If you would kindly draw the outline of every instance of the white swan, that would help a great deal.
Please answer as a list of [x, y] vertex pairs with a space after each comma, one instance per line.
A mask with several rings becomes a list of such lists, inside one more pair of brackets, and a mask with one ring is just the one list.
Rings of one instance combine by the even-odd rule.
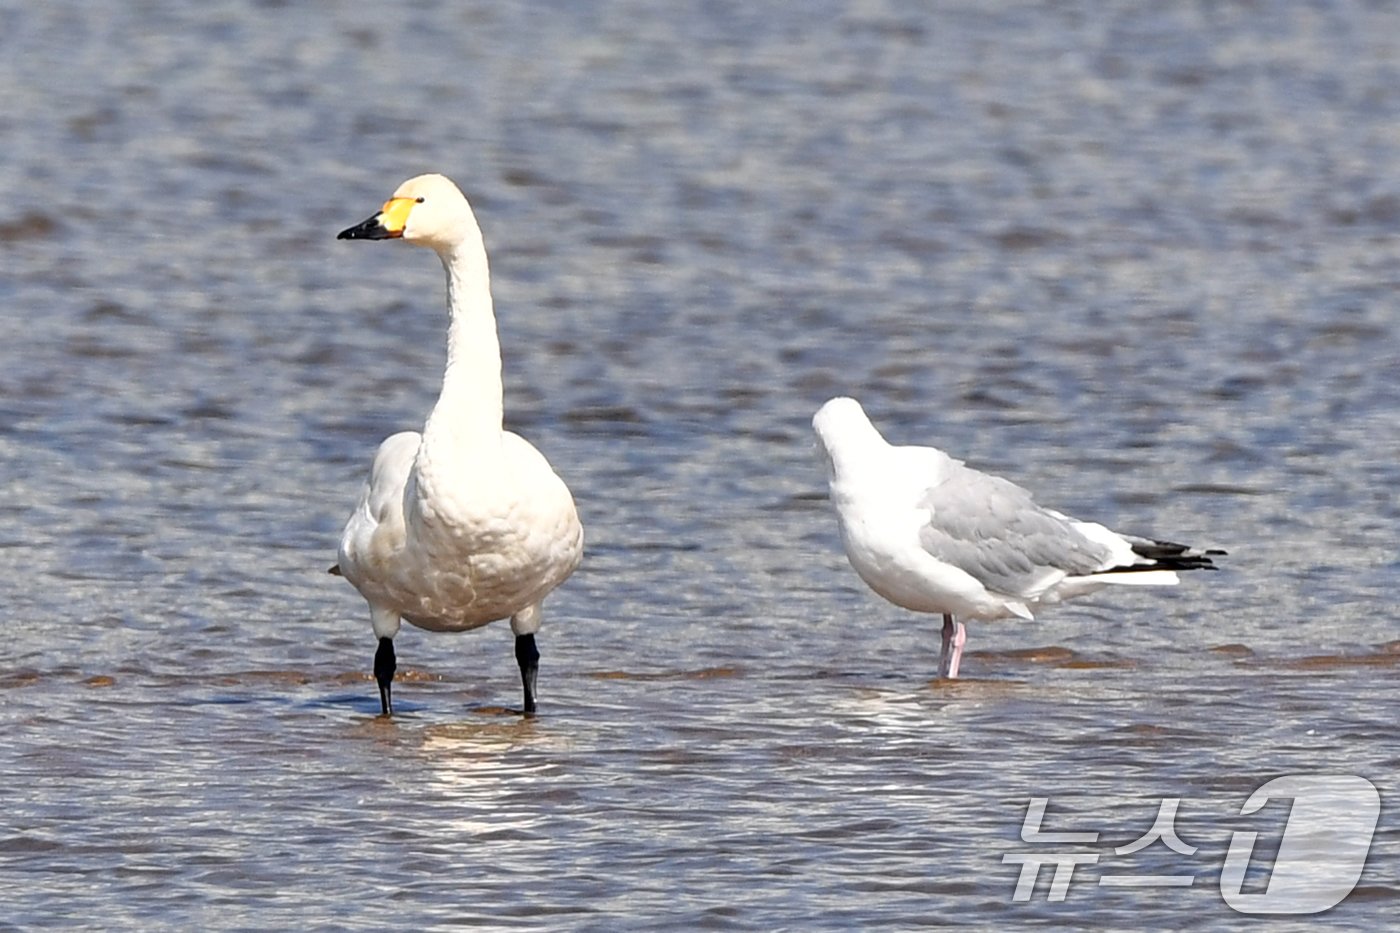
[[812, 419], [827, 466], [831, 500], [836, 509], [844, 548], [855, 571], [877, 594], [910, 611], [944, 614], [940, 676], [956, 678], [966, 634], [957, 617], [984, 620], [1013, 617], [1030, 620], [1034, 609], [1113, 584], [1176, 584], [1178, 570], [1215, 569], [1210, 557], [1226, 553], [1115, 533], [1102, 525], [1080, 521], [1036, 505], [1027, 491], [999, 477], [983, 474], [931, 447], [895, 447], [886, 442], [854, 399], [837, 397], [824, 404]]
[[490, 290], [487, 257], [480, 229], [468, 202], [452, 181], [432, 173], [405, 181], [375, 216], [338, 234], [339, 239], [400, 239], [434, 249], [446, 269], [449, 312], [447, 364], [440, 395], [421, 433], [405, 432], [388, 437], [379, 447], [364, 491], [344, 530], [334, 571], [349, 580], [367, 601], [378, 645], [374, 665], [384, 715], [392, 714], [391, 685], [396, 666], [393, 641], [402, 620], [433, 631], [465, 631], [508, 617], [515, 636], [515, 652], [523, 680], [525, 713], [534, 712], [538, 654], [534, 634], [541, 625], [543, 599], [573, 572], [582, 558], [583, 533], [570, 492], [543, 456], [523, 438], [503, 430], [503, 392], [500, 350]]

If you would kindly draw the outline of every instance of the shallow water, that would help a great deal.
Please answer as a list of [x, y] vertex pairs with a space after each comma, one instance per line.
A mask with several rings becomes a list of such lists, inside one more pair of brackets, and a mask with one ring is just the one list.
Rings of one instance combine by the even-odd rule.
[[[10, 623], [0, 682], [5, 799], [0, 818], [0, 924], [21, 928], [421, 928], [478, 922], [501, 927], [787, 929], [1064, 924], [1113, 928], [1253, 924], [1222, 901], [1220, 870], [1235, 830], [1278, 836], [1284, 812], [1240, 813], [1251, 791], [1280, 774], [1326, 771], [1363, 775], [1381, 789], [1382, 816], [1356, 893], [1314, 922], [1374, 930], [1396, 911], [1397, 625], [1397, 321], [1400, 11], [1358, 2], [1141, 5], [917, 3], [464, 5], [57, 3], [0, 11], [1, 293], [0, 338], [0, 602]], [[543, 449], [574, 490], [589, 536], [585, 565], [546, 605], [539, 718], [523, 720], [507, 628], [454, 637], [404, 630], [395, 720], [378, 719], [366, 610], [349, 585], [324, 573], [376, 443], [422, 421], [442, 367], [442, 275], [433, 257], [397, 244], [336, 243], [334, 232], [370, 214], [402, 178], [427, 169], [450, 173], [472, 197], [487, 236], [505, 354], [509, 424]], [[888, 607], [863, 589], [840, 552], [807, 422], [823, 399], [853, 393], [892, 440], [935, 444], [1030, 487], [1045, 504], [1129, 530], [1229, 548], [1225, 569], [1171, 589], [1102, 594], [1025, 623], [973, 625], [963, 683], [934, 682], [938, 624]], [[1062, 903], [1048, 899], [1049, 868], [1029, 901], [1014, 901], [1023, 819], [1035, 797], [1049, 798], [1046, 829], [1101, 833]], [[1147, 832], [1164, 798], [1181, 798], [1176, 827], [1196, 853], [1112, 851]], [[1113, 889], [1097, 882], [1111, 872], [1194, 875], [1190, 888]]]

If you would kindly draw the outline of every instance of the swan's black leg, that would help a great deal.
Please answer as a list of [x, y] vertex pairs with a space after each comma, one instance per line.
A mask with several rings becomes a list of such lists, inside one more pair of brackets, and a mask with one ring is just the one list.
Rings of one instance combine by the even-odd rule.
[[396, 657], [392, 638], [386, 637], [380, 637], [374, 661], [374, 674], [379, 686], [383, 716], [392, 716], [391, 685], [396, 669]]
[[523, 711], [528, 714], [536, 712], [536, 681], [540, 654], [536, 646], [534, 633], [515, 636], [515, 655], [520, 668], [524, 691], [524, 700]]

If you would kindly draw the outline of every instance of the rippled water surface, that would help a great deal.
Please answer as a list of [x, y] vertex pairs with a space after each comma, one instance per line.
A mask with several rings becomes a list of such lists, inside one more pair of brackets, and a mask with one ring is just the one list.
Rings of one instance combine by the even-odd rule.
[[[1399, 487], [1400, 11], [1381, 3], [637, 3], [50, 3], [0, 9], [0, 300], [0, 603], [7, 625], [0, 679], [0, 926], [168, 929], [426, 928], [470, 923], [535, 928], [849, 929], [930, 925], [1244, 928], [1253, 922], [1221, 901], [1221, 864], [1237, 829], [1277, 840], [1288, 804], [1242, 816], [1250, 792], [1280, 774], [1326, 771], [1363, 775], [1381, 789], [1383, 813], [1356, 893], [1327, 915], [1290, 921], [1376, 930], [1397, 915], [1400, 826], [1396, 825]], [[381, 720], [369, 668], [374, 646], [363, 601], [326, 569], [375, 445], [391, 431], [418, 426], [435, 396], [443, 358], [442, 272], [431, 255], [397, 244], [336, 243], [334, 232], [371, 214], [402, 178], [429, 169], [453, 175], [473, 199], [490, 247], [506, 367], [508, 423], [542, 448], [574, 490], [589, 536], [585, 565], [546, 605], [539, 717], [523, 720], [507, 627], [454, 636], [403, 631], [398, 717]], [[835, 394], [857, 395], [892, 441], [932, 443], [1034, 489], [1043, 503], [1126, 529], [1228, 548], [1226, 568], [1171, 589], [1099, 594], [1026, 623], [973, 625], [961, 683], [936, 681], [937, 621], [903, 613], [863, 590], [841, 554], [808, 419]], [[1030, 900], [1015, 901], [1016, 853], [1095, 852], [1056, 902], [1046, 868]], [[1148, 832], [1164, 798], [1180, 798], [1175, 830], [1195, 851], [1114, 852]], [[1023, 842], [1022, 821], [1032, 798], [1048, 798], [1045, 830], [1100, 833], [1078, 845]], [[1190, 875], [1190, 887], [1109, 887], [1104, 876]]]

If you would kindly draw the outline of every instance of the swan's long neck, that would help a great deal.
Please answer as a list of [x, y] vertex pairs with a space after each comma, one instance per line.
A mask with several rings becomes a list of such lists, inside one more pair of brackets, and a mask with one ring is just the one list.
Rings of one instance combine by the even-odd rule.
[[[501, 355], [491, 296], [486, 252], [479, 232], [474, 231], [449, 252], [439, 253], [447, 274], [449, 317], [447, 362], [440, 396], [425, 425], [423, 441], [424, 452], [431, 452], [435, 467], [453, 469], [468, 465], [456, 461], [482, 454], [483, 445], [499, 445], [503, 426], [503, 395]], [[495, 460], [487, 450], [486, 458]]]

